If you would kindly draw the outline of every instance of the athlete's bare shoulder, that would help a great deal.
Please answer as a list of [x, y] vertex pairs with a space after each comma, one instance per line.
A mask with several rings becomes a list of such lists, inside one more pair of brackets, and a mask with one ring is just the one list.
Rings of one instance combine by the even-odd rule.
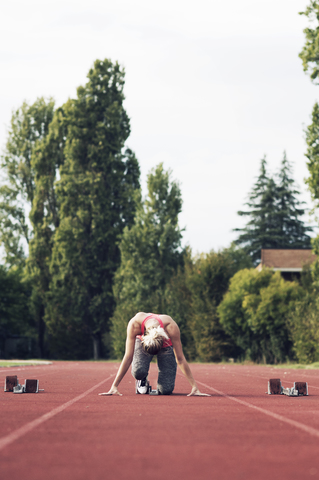
[[176, 322], [168, 315], [160, 315], [160, 317], [163, 323], [164, 327], [170, 335], [171, 334], [177, 333], [179, 332], [179, 328]]
[[132, 333], [133, 335], [137, 335], [141, 333], [141, 325], [144, 319], [146, 318], [147, 314], [143, 312], [139, 312], [129, 321], [127, 329], [128, 333]]

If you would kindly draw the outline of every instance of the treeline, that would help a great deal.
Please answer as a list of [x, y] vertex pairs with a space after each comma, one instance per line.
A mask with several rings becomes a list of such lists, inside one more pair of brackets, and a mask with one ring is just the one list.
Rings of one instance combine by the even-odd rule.
[[[248, 210], [239, 213], [249, 217], [246, 227], [240, 231], [236, 244], [217, 252], [193, 255], [190, 248], [182, 248], [182, 232], [178, 219], [182, 206], [180, 186], [160, 164], [148, 174], [146, 198], [142, 198], [139, 180], [140, 173], [137, 159], [126, 143], [130, 133], [130, 122], [123, 105], [124, 72], [118, 64], [105, 60], [96, 62], [89, 72], [87, 85], [78, 88], [77, 98], [68, 100], [62, 107], [55, 108], [53, 100], [38, 99], [33, 105], [24, 104], [13, 114], [1, 166], [3, 181], [0, 191], [0, 240], [5, 253], [5, 263], [0, 272], [1, 291], [0, 296], [0, 348], [3, 355], [6, 340], [17, 335], [31, 339], [31, 349], [20, 348], [19, 355], [74, 359], [121, 357], [124, 351], [127, 322], [138, 311], [168, 312], [179, 324], [186, 355], [190, 360], [217, 361], [228, 358], [250, 358], [257, 361], [281, 361], [295, 356], [288, 315], [292, 302], [302, 298], [302, 286], [295, 284], [287, 284], [270, 272], [257, 273], [253, 268], [263, 246], [309, 246], [308, 229], [299, 218], [304, 214], [292, 176], [291, 166], [284, 154], [277, 184], [267, 172], [265, 158], [261, 162], [261, 170], [247, 203]], [[266, 309], [262, 291], [266, 288], [270, 299]], [[275, 292], [277, 308], [268, 313]]]
[[[149, 172], [145, 199], [141, 195], [139, 165], [134, 153], [127, 145], [130, 132], [130, 120], [123, 106], [124, 70], [116, 63], [97, 60], [88, 74], [88, 82], [77, 89], [77, 97], [56, 108], [53, 100], [40, 98], [32, 105], [25, 103], [13, 113], [4, 154], [1, 158], [0, 216], [0, 239], [4, 262], [0, 269], [0, 356], [4, 355], [8, 339], [23, 337], [31, 341], [21, 345], [17, 355], [70, 359], [117, 358], [123, 355], [127, 322], [137, 311], [169, 313], [179, 324], [186, 356], [189, 360], [216, 361], [231, 358], [275, 363], [291, 360], [306, 362], [319, 361], [319, 300], [319, 262], [305, 269], [299, 281], [285, 282], [278, 273], [266, 269], [259, 272], [254, 268], [259, 261], [261, 248], [309, 248], [311, 228], [304, 225], [302, 218], [305, 212], [292, 176], [292, 167], [284, 153], [278, 174], [269, 176], [265, 157], [261, 162], [260, 173], [240, 215], [247, 219], [246, 227], [239, 229], [237, 241], [228, 248], [194, 255], [189, 247], [184, 248], [178, 219], [182, 208], [182, 199], [179, 185], [161, 163]], [[307, 181], [315, 203], [319, 198], [319, 106], [315, 104], [311, 123], [306, 132], [309, 177]], [[306, 44], [301, 54], [305, 69], [309, 68], [314, 82], [319, 75], [317, 50], [319, 29], [306, 29]], [[305, 14], [319, 22], [319, 4], [313, 0]], [[319, 238], [312, 242], [315, 254], [319, 254]]]

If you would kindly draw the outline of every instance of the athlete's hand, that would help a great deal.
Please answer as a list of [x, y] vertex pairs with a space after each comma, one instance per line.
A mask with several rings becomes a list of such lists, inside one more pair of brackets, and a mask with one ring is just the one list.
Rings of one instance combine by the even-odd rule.
[[113, 395], [117, 395], [122, 396], [122, 394], [118, 391], [117, 387], [112, 386], [110, 390], [108, 392], [100, 393], [98, 394], [101, 395], [106, 395], [108, 396]]
[[200, 392], [197, 387], [193, 387], [191, 393], [186, 396], [211, 396], [211, 395], [204, 393]]

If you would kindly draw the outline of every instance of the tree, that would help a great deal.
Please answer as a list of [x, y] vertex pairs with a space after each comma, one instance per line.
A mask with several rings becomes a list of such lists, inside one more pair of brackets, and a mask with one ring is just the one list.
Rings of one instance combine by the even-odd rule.
[[188, 360], [193, 360], [197, 358], [197, 353], [194, 338], [191, 329], [191, 321], [193, 314], [193, 292], [190, 284], [189, 279], [193, 272], [194, 266], [192, 255], [190, 247], [186, 247], [183, 257], [183, 263], [178, 267], [176, 272], [171, 278], [166, 286], [163, 298], [164, 298], [165, 307], [163, 307], [163, 311], [167, 312], [176, 322], [178, 324], [180, 331], [184, 354]]
[[239, 216], [247, 216], [250, 218], [246, 225], [243, 229], [234, 229], [234, 231], [242, 232], [234, 243], [237, 245], [241, 245], [248, 254], [250, 254], [254, 263], [259, 263], [261, 248], [269, 248], [273, 246], [276, 241], [276, 223], [274, 217], [275, 207], [277, 199], [276, 187], [273, 179], [268, 176], [267, 171], [267, 164], [265, 156], [261, 161], [260, 169], [260, 173], [254, 186], [249, 196], [249, 200], [245, 205], [250, 209], [246, 211], [238, 211]]
[[163, 165], [159, 164], [148, 176], [148, 193], [146, 198], [143, 202], [141, 197], [136, 198], [137, 206], [134, 222], [131, 228], [125, 227], [120, 245], [121, 257], [121, 264], [115, 276], [114, 291], [117, 305], [112, 320], [112, 329], [113, 347], [116, 357], [123, 356], [128, 321], [137, 311], [154, 312], [165, 312], [165, 289], [174, 274], [182, 263], [183, 259], [181, 244], [182, 232], [178, 225], [178, 218], [182, 205], [181, 192], [178, 184], [171, 180], [171, 172], [164, 170]]
[[48, 299], [47, 323], [52, 336], [61, 332], [77, 335], [80, 331], [84, 340], [88, 336], [92, 339], [94, 358], [98, 358], [101, 337], [107, 328], [109, 319], [113, 313], [114, 303], [112, 288], [114, 274], [120, 262], [118, 242], [124, 228], [130, 225], [134, 216], [134, 193], [139, 187], [139, 166], [134, 154], [131, 150], [123, 148], [130, 133], [129, 119], [123, 105], [124, 72], [119, 65], [107, 60], [94, 62], [94, 67], [89, 71], [87, 84], [77, 89], [77, 99], [69, 100], [63, 107], [64, 123], [67, 133], [63, 151], [64, 161], [60, 169], [60, 178], [56, 186], [56, 195], [60, 213], [58, 226], [55, 233], [50, 270], [52, 277]]
[[292, 176], [292, 167], [286, 156], [286, 152], [284, 152], [283, 158], [278, 176], [277, 194], [278, 198], [278, 203], [276, 211], [278, 218], [278, 225], [279, 229], [278, 238], [278, 247], [283, 247], [302, 248], [311, 247], [310, 236], [306, 233], [313, 230], [310, 226], [306, 227], [300, 219], [305, 213], [305, 209], [300, 207], [306, 202], [301, 202], [296, 198], [300, 193], [294, 185], [294, 180]]
[[38, 98], [34, 104], [29, 105], [25, 102], [12, 115], [5, 151], [1, 159], [2, 185], [0, 189], [0, 241], [5, 251], [5, 263], [9, 266], [23, 264], [27, 254], [27, 246], [32, 235], [28, 219], [28, 215], [32, 207], [34, 196], [35, 184], [34, 179], [35, 173], [32, 167], [32, 156], [36, 147], [47, 134], [54, 112], [54, 101], [50, 99]]
[[[186, 270], [186, 283], [191, 294], [191, 308], [187, 313], [187, 325], [194, 343], [195, 357], [202, 361], [220, 361], [224, 358], [234, 357], [236, 353], [236, 346], [230, 337], [225, 331], [220, 322], [217, 308], [228, 288], [231, 277], [239, 270], [243, 268], [251, 267], [251, 260], [242, 250], [231, 247], [217, 252], [213, 251], [207, 254], [203, 254], [196, 256]], [[188, 338], [186, 344], [191, 344]]]
[[4, 266], [0, 266], [0, 353], [3, 358], [5, 341], [10, 335], [26, 335], [33, 336], [36, 331], [35, 327], [29, 307], [29, 302], [31, 291], [30, 283], [23, 280], [23, 273], [21, 268], [13, 267], [8, 271]]
[[250, 219], [243, 229], [235, 229], [235, 231], [242, 232], [235, 242], [238, 245], [242, 245], [246, 252], [250, 254], [255, 264], [260, 260], [260, 256], [261, 248], [310, 248], [310, 238], [307, 232], [312, 231], [312, 227], [306, 227], [300, 218], [304, 215], [305, 211], [301, 206], [304, 204], [297, 199], [299, 192], [294, 185], [294, 180], [292, 176], [292, 168], [284, 151], [284, 154], [277, 182], [272, 178], [267, 175], [265, 157], [261, 162], [260, 174], [246, 204], [250, 209], [246, 211], [239, 211], [238, 214], [242, 216], [248, 216]]
[[318, 43], [319, 35], [319, 2], [316, 0], [311, 0], [309, 5], [304, 12], [300, 12], [301, 15], [306, 15], [311, 22], [317, 21], [317, 25], [313, 28], [305, 28], [304, 33], [306, 38], [306, 42], [302, 50], [299, 55], [301, 59], [303, 64], [303, 68], [305, 72], [309, 73], [311, 80], [315, 83], [317, 83], [317, 78], [319, 74], [319, 41]]
[[[304, 71], [309, 73], [312, 82], [318, 85], [319, 65], [319, 2], [316, 0], [312, 0], [304, 12], [300, 14], [307, 16], [309, 20], [315, 23], [314, 28], [307, 28], [304, 30], [306, 41], [304, 46], [299, 56], [302, 59]], [[319, 106], [316, 101], [312, 111], [312, 123], [307, 127], [306, 132], [307, 151], [306, 156], [308, 159], [307, 166], [310, 174], [306, 181], [316, 208], [318, 207], [319, 193]], [[313, 276], [315, 284], [318, 285], [319, 271], [319, 265], [317, 260], [314, 265]], [[319, 238], [318, 236], [313, 240], [314, 253], [319, 254]]]
[[221, 324], [240, 349], [240, 356], [256, 361], [263, 361], [269, 363], [283, 362], [292, 357], [292, 345], [289, 328], [289, 317], [295, 303], [302, 295], [302, 288], [296, 282], [286, 282], [281, 278], [280, 273], [265, 269], [259, 272], [254, 269], [245, 269], [236, 273], [230, 282], [229, 290], [218, 308]]
[[[0, 189], [0, 239], [5, 251], [5, 262], [7, 266], [17, 265], [21, 267], [25, 264], [29, 248], [35, 233], [29, 220], [29, 213], [33, 210], [36, 196], [36, 180], [39, 176], [34, 160], [41, 145], [48, 135], [49, 129], [54, 113], [54, 103], [52, 99], [46, 100], [40, 97], [31, 106], [24, 102], [22, 106], [13, 113], [5, 151], [1, 163], [4, 183]], [[43, 357], [43, 344], [44, 324], [42, 315], [38, 320], [38, 340], [40, 353]], [[29, 282], [32, 287], [31, 299], [35, 298], [35, 282]], [[30, 300], [31, 310], [34, 310], [35, 301]]]
[[[312, 82], [316, 84], [318, 83], [319, 68], [319, 2], [316, 0], [311, 0], [309, 5], [304, 12], [300, 12], [301, 15], [305, 15], [310, 21], [315, 23], [314, 28], [306, 28], [304, 32], [306, 40], [305, 44], [299, 55], [302, 61], [304, 71], [309, 74]], [[312, 197], [318, 207], [319, 191], [319, 107], [318, 103], [315, 103], [312, 113], [312, 123], [306, 130], [306, 141], [308, 146], [306, 156], [308, 159], [308, 168], [310, 175], [306, 181], [309, 187]]]
[[315, 206], [318, 207], [319, 203], [319, 107], [318, 103], [315, 103], [312, 113], [312, 123], [307, 127], [306, 131], [306, 135], [307, 151], [306, 156], [308, 159], [307, 166], [310, 174], [306, 181], [309, 187], [313, 201], [315, 202]]
[[48, 356], [48, 346], [45, 341], [45, 319], [47, 299], [51, 281], [50, 265], [54, 240], [54, 235], [59, 223], [59, 206], [55, 186], [59, 168], [64, 162], [64, 149], [67, 132], [63, 108], [58, 108], [55, 113], [47, 135], [37, 145], [32, 154], [31, 165], [34, 175], [34, 193], [30, 218], [33, 229], [33, 236], [29, 243], [29, 255], [27, 259], [25, 273], [32, 286], [32, 291], [30, 303], [32, 312], [38, 326], [38, 344], [41, 357]]
[[293, 350], [298, 361], [301, 363], [307, 364], [319, 361], [319, 313], [318, 290], [313, 284], [312, 288], [305, 290], [302, 298], [295, 303], [294, 308], [290, 313], [289, 324], [293, 346]]

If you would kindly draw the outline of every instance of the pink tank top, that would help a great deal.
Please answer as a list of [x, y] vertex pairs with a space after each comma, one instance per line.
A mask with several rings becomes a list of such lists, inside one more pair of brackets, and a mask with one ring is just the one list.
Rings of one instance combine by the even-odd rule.
[[[148, 314], [148, 316], [142, 321], [141, 328], [142, 335], [139, 335], [138, 334], [136, 338], [142, 339], [141, 338], [144, 333], [145, 327], [145, 323], [148, 319], [153, 318], [154, 318], [159, 322], [160, 326], [164, 329], [163, 323], [159, 316], [155, 314]], [[172, 345], [171, 339], [164, 339], [162, 347], [163, 348], [165, 348]]]

